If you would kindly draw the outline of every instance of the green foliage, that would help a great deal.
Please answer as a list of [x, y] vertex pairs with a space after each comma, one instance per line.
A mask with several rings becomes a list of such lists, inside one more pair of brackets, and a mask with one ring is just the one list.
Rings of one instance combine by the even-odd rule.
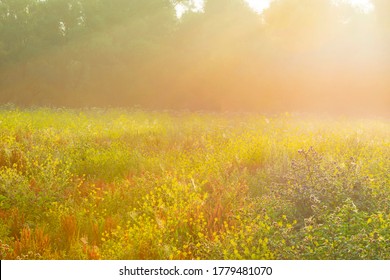
[[[388, 230], [390, 221], [388, 215], [378, 212], [370, 214], [359, 210], [351, 200], [347, 200], [339, 207], [332, 212], [318, 214], [318, 218], [312, 218], [306, 221], [305, 227], [303, 230], [305, 236], [299, 249], [303, 251], [301, 253], [305, 258], [312, 259], [388, 259], [389, 241], [389, 235]], [[324, 219], [320, 224], [319, 219]]]
[[281, 190], [284, 198], [293, 202], [295, 210], [301, 219], [308, 218], [312, 216], [316, 207], [325, 207], [329, 209], [334, 209], [340, 205], [347, 199], [352, 199], [355, 204], [362, 210], [371, 211], [375, 210], [376, 204], [372, 204], [375, 200], [372, 189], [369, 185], [369, 178], [360, 173], [361, 166], [352, 156], [341, 164], [334, 161], [326, 160], [311, 147], [307, 151], [302, 149], [298, 150], [298, 158], [291, 161], [291, 168], [286, 176], [287, 186]]

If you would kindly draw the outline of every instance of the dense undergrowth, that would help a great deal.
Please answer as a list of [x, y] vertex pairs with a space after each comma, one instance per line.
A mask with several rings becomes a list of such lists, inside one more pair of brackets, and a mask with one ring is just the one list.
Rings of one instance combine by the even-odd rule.
[[390, 123], [385, 120], [362, 120], [301, 118], [284, 115], [269, 118], [259, 115], [233, 115], [197, 113], [153, 112], [97, 109], [75, 110], [42, 108], [26, 110], [4, 106], [0, 111], [0, 259], [390, 259]]

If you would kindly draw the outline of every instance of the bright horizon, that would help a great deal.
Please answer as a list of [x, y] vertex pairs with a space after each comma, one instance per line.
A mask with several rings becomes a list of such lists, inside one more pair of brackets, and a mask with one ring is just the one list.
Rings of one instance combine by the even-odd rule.
[[[337, 5], [339, 3], [346, 2], [350, 4], [354, 8], [358, 9], [364, 13], [372, 12], [375, 8], [374, 4], [369, 0], [329, 0]], [[260, 14], [266, 9], [269, 8], [270, 4], [273, 0], [245, 0], [250, 7], [255, 11]], [[204, 3], [204, 0], [192, 0], [195, 7], [194, 10], [196, 13], [202, 11]], [[188, 8], [181, 4], [176, 6], [176, 13], [179, 19], [187, 10], [188, 12]]]

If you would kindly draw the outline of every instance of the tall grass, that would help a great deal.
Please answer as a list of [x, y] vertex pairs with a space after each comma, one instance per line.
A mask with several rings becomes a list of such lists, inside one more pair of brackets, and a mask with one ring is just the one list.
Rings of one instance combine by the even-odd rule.
[[0, 258], [5, 259], [390, 259], [390, 124], [387, 120], [327, 119], [303, 118], [286, 115], [267, 117], [253, 114], [237, 115], [202, 113], [156, 112], [92, 109], [79, 110], [38, 108], [29, 110], [3, 106], [0, 110]]

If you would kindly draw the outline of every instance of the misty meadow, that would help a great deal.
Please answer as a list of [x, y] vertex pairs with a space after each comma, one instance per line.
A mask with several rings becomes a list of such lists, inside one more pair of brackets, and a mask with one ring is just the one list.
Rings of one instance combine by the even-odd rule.
[[103, 259], [156, 260], [319, 259], [390, 259], [390, 53], [390, 2], [383, 0], [257, 0], [0, 0], [0, 259], [87, 260]]
[[390, 259], [390, 215], [390, 125], [387, 121], [305, 119], [285, 115], [269, 118], [258, 115], [233, 115], [167, 112], [161, 113], [140, 111], [45, 109], [23, 110], [9, 108], [0, 110], [0, 222], [1, 257], [16, 259]]

